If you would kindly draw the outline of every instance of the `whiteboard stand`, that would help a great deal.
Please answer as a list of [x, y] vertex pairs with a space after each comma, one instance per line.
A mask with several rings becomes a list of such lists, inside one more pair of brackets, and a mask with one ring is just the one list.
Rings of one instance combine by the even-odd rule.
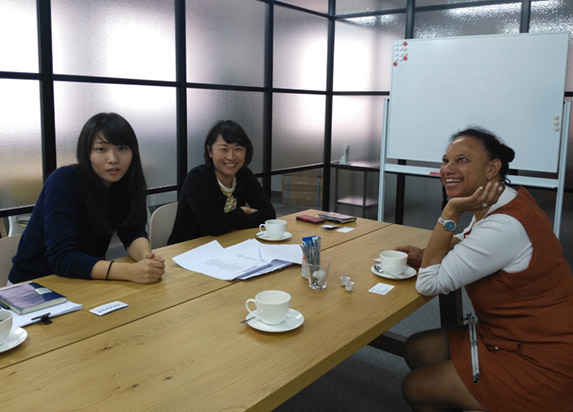
[[378, 210], [377, 221], [384, 221], [384, 208], [385, 186], [386, 159], [387, 147], [387, 143], [389, 112], [389, 99], [384, 99], [383, 106], [383, 112], [382, 116], [383, 122], [382, 127], [380, 163], [379, 183], [378, 200]]
[[[564, 190], [566, 170], [566, 164], [568, 136], [570, 126], [571, 110], [571, 101], [564, 102], [561, 130], [561, 139], [557, 177], [556, 179], [532, 177], [515, 175], [507, 175], [512, 184], [533, 187], [557, 189], [554, 222], [554, 232], [557, 237], [559, 236], [564, 196]], [[388, 121], [390, 100], [385, 99], [383, 109], [383, 117], [379, 183], [378, 204], [378, 221], [384, 221], [385, 172], [401, 174], [436, 177], [439, 177], [439, 169], [424, 167], [394, 164], [387, 164]]]
[[564, 199], [564, 190], [566, 171], [566, 163], [568, 143], [568, 133], [570, 128], [571, 106], [571, 101], [565, 101], [564, 108], [561, 136], [561, 148], [558, 172], [558, 181], [556, 201], [556, 207], [554, 221], [554, 232], [558, 239], [559, 237], [562, 212], [562, 207]]

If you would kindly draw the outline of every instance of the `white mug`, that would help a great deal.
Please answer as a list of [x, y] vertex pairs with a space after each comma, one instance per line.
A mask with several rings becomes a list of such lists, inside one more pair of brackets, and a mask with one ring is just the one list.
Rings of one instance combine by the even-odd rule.
[[[255, 299], [247, 299], [245, 305], [250, 314], [255, 316], [262, 320], [265, 324], [273, 325], [281, 323], [286, 319], [290, 306], [291, 296], [287, 292], [276, 290], [269, 290], [258, 293], [255, 297]], [[249, 306], [250, 301], [256, 304], [256, 311], [253, 311]]]
[[264, 233], [269, 237], [274, 239], [278, 239], [284, 236], [286, 230], [286, 226], [287, 222], [285, 220], [275, 219], [270, 219], [265, 221], [265, 223], [259, 225], [259, 230]]
[[12, 313], [8, 310], [0, 309], [0, 345], [4, 343], [8, 338], [10, 334], [12, 329], [13, 319]]
[[388, 250], [380, 252], [380, 262], [382, 266], [383, 271], [395, 276], [403, 273], [406, 268], [408, 256], [408, 254], [404, 252], [392, 250]]

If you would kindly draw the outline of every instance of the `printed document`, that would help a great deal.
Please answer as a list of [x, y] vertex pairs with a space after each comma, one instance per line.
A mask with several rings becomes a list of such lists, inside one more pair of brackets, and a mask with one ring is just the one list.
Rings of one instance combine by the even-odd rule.
[[263, 244], [254, 239], [250, 239], [229, 247], [224, 248], [215, 240], [174, 257], [174, 261], [183, 268], [223, 280], [245, 279], [273, 271], [294, 264], [302, 264], [302, 251], [299, 245], [271, 245]]

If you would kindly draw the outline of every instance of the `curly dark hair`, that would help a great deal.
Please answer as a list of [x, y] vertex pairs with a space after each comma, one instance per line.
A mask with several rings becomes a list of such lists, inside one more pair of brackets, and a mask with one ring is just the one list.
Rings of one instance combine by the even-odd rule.
[[505, 184], [509, 184], [510, 182], [507, 176], [509, 169], [509, 163], [514, 160], [515, 154], [514, 150], [502, 143], [499, 138], [492, 133], [482, 128], [476, 127], [472, 127], [465, 130], [460, 131], [451, 136], [450, 142], [452, 142], [459, 137], [466, 136], [479, 140], [482, 144], [488, 154], [489, 160], [499, 159], [502, 164], [499, 174], [501, 179]]

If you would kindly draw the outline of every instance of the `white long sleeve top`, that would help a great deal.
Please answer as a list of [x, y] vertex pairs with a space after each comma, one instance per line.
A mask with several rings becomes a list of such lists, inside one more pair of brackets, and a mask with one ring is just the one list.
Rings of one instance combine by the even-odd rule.
[[[517, 219], [502, 213], [491, 215], [492, 212], [512, 201], [518, 193], [514, 189], [506, 186], [504, 191], [496, 203], [491, 207], [486, 216], [476, 222], [475, 216], [461, 234], [455, 235], [461, 240], [453, 249], [448, 252], [440, 264], [432, 265], [424, 268], [420, 268], [416, 284], [416, 288], [419, 293], [426, 296], [449, 293], [463, 286], [501, 270], [511, 273], [522, 271], [528, 267], [532, 254], [532, 244], [523, 227]], [[464, 235], [471, 230], [468, 236]]]

